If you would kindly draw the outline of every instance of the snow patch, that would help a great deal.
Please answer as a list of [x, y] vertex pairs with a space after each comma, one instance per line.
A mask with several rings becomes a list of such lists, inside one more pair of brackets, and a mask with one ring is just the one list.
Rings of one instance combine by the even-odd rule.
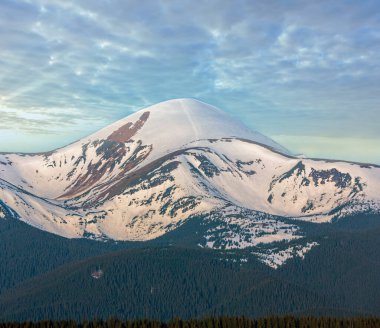
[[276, 269], [283, 265], [288, 260], [296, 257], [304, 259], [306, 253], [310, 251], [314, 247], [320, 245], [316, 242], [309, 242], [304, 245], [298, 245], [292, 246], [282, 250], [275, 248], [266, 250], [262, 252], [253, 252], [252, 254], [258, 256], [259, 260], [265, 264], [275, 269]]
[[303, 237], [300, 233], [299, 229], [296, 225], [283, 222], [279, 218], [262, 213], [237, 207], [231, 206], [224, 209], [218, 210], [211, 214], [203, 220], [212, 226], [206, 231], [204, 247], [215, 249], [242, 249], [268, 243], [280, 241], [289, 241]]

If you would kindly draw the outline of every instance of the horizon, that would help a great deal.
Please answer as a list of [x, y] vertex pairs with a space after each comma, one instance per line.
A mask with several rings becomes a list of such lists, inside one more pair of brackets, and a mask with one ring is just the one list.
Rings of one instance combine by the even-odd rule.
[[[380, 132], [378, 128], [380, 96], [377, 90], [380, 85], [380, 60], [378, 56], [380, 45], [379, 5], [369, 0], [358, 3], [341, 1], [312, 3], [297, 0], [287, 4], [239, 1], [239, 5], [226, 1], [199, 2], [196, 7], [187, 1], [159, 2], [153, 1], [142, 4], [132, 1], [87, 3], [83, 1], [37, 1], [5, 1], [0, 4], [0, 21], [2, 56], [0, 75], [0, 152], [41, 152], [63, 147], [139, 110], [163, 101], [178, 98], [193, 98], [221, 109], [251, 128], [269, 137], [295, 154], [303, 154], [308, 157], [380, 164], [379, 140]], [[210, 18], [207, 14], [211, 9], [214, 14]]]

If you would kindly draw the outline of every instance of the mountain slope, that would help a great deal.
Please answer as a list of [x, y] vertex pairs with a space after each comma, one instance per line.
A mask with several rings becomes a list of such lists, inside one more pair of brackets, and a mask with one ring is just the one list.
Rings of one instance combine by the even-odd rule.
[[[17, 220], [0, 220], [0, 245], [2, 249], [0, 260], [2, 269], [0, 296], [0, 320], [70, 319], [108, 318], [112, 316], [120, 318], [151, 318], [170, 319], [174, 317], [190, 317], [214, 315], [230, 315], [261, 316], [278, 314], [348, 316], [379, 315], [380, 299], [378, 274], [380, 267], [380, 215], [345, 218], [334, 224], [323, 223], [318, 225], [308, 222], [301, 223], [314, 231], [312, 236], [321, 246], [312, 249], [306, 258], [289, 259], [288, 264], [275, 271], [260, 263], [253, 253], [257, 248], [234, 250], [215, 250], [166, 246], [161, 243], [182, 245], [182, 236], [172, 236], [182, 230], [188, 236], [190, 220], [178, 229], [156, 240], [132, 245], [122, 243], [118, 245], [80, 239], [71, 240], [40, 231]], [[99, 268], [105, 273], [100, 279], [94, 279], [90, 273]], [[130, 246], [135, 248], [127, 250], [119, 249]], [[165, 240], [171, 234], [170, 240]]]
[[[287, 150], [259, 133], [251, 131], [216, 108], [191, 99], [177, 99], [151, 106], [111, 125], [90, 136], [68, 146], [51, 152], [38, 154], [0, 154], [0, 213], [7, 213], [41, 229], [66, 237], [125, 240], [151, 240], [176, 229], [189, 220], [201, 217], [207, 228], [200, 246], [212, 248], [242, 248], [277, 242], [301, 241], [290, 251], [302, 254], [317, 245], [308, 239], [300, 225], [300, 221], [325, 222], [357, 213], [378, 213], [380, 206], [380, 167], [372, 165], [292, 157]], [[267, 262], [267, 253], [263, 252], [263, 260]]]
[[32, 227], [21, 221], [8, 219], [9, 220], [0, 220], [0, 248], [2, 251], [0, 257], [0, 266], [2, 270], [0, 277], [0, 295], [6, 290], [15, 286], [21, 282], [37, 275], [48, 272], [61, 265], [69, 263], [73, 261], [82, 259], [129, 247], [136, 247], [135, 243], [117, 243], [111, 242], [105, 243], [84, 239], [69, 239], [48, 233]]
[[[321, 307], [332, 304], [316, 294], [280, 279], [259, 263], [243, 266], [237, 265], [227, 259], [234, 259], [234, 255], [217, 254], [211, 251], [170, 248], [148, 248], [116, 252], [63, 266], [47, 274], [41, 275], [24, 283], [0, 296], [0, 320], [61, 319], [67, 318], [81, 320], [91, 318], [151, 318], [168, 320], [174, 317], [191, 318], [209, 315], [225, 315], [230, 314], [235, 305], [251, 297], [256, 300], [245, 305], [240, 313], [252, 316], [269, 315], [275, 309], [278, 314], [287, 314], [293, 311], [307, 312], [317, 304]], [[91, 272], [99, 265], [105, 273], [101, 279], [92, 279]], [[299, 301], [296, 305], [289, 303], [286, 298], [278, 297], [285, 294]]]

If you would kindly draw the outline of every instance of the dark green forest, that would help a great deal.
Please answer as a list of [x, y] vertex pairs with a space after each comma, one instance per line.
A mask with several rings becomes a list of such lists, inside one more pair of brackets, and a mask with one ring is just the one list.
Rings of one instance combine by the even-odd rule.
[[168, 322], [164, 322], [149, 320], [123, 321], [113, 319], [88, 321], [78, 323], [74, 321], [54, 321], [28, 322], [18, 323], [12, 322], [0, 324], [0, 328], [339, 328], [373, 328], [380, 327], [380, 318], [351, 318], [345, 319], [341, 318], [315, 317], [303, 317], [299, 318], [290, 316], [285, 317], [270, 317], [255, 319], [240, 317], [229, 317], [207, 318], [195, 320], [186, 320], [174, 319]]
[[1, 270], [0, 279], [0, 296], [3, 291], [12, 287], [24, 280], [45, 272], [47, 272], [61, 265], [74, 261], [102, 254], [119, 249], [123, 249], [127, 247], [132, 247], [133, 244], [109, 242], [105, 243], [82, 239], [68, 239], [51, 234], [29, 226], [19, 220], [13, 219], [0, 220], [0, 266]]
[[[36, 320], [72, 320], [81, 321], [114, 317], [123, 320], [135, 320], [145, 318], [157, 321], [168, 321], [176, 317], [186, 320], [209, 317], [230, 316], [260, 317], [293, 315], [302, 318], [306, 316], [355, 317], [380, 316], [380, 261], [379, 216], [346, 219], [333, 225], [318, 225], [313, 237], [320, 245], [308, 253], [305, 259], [293, 259], [279, 269], [275, 270], [259, 262], [250, 249], [231, 251], [202, 250], [189, 242], [181, 247], [181, 230], [160, 241], [137, 243], [100, 242], [87, 240], [70, 240], [40, 231], [17, 220], [0, 220], [1, 267], [0, 282], [0, 322]], [[336, 323], [340, 328], [351, 321], [333, 321], [339, 319], [330, 319], [330, 323], [321, 323], [320, 327], [329, 327]], [[105, 274], [99, 279], [94, 279], [90, 274], [99, 267]], [[201, 327], [217, 327], [219, 320], [209, 324], [193, 321]], [[236, 327], [255, 327], [256, 323], [242, 323]], [[287, 327], [302, 327], [298, 324], [288, 323]], [[54, 322], [55, 326], [70, 324]], [[118, 322], [118, 326], [133, 324]], [[243, 257], [249, 261], [240, 262]], [[303, 229], [309, 229], [306, 223]]]

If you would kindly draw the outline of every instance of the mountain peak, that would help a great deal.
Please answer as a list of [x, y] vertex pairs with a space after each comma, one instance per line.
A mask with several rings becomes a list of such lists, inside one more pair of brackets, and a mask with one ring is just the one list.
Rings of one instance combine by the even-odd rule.
[[160, 142], [160, 149], [165, 148], [176, 149], [188, 144], [207, 139], [216, 139], [224, 137], [233, 137], [247, 139], [267, 146], [283, 153], [288, 154], [287, 150], [269, 138], [249, 128], [239, 121], [230, 116], [229, 114], [213, 106], [193, 98], [178, 98], [164, 101], [142, 109], [90, 136], [90, 140], [105, 139], [111, 134], [123, 130], [123, 127], [129, 131], [129, 127], [134, 127], [136, 123], [139, 127], [135, 132], [134, 137], [150, 144], [157, 144], [158, 139]]
[[184, 120], [188, 120], [188, 114], [190, 113], [194, 116], [203, 116], [212, 115], [217, 115], [228, 116], [228, 114], [221, 110], [213, 106], [199, 100], [192, 98], [176, 98], [174, 99], [166, 100], [142, 109], [135, 113], [141, 113], [147, 111], [155, 112], [164, 114], [169, 115], [173, 112], [178, 116], [182, 115]]
[[181, 104], [190, 106], [193, 104], [202, 104], [207, 106], [212, 107], [212, 106], [199, 100], [195, 98], [175, 98], [171, 99], [165, 100], [154, 105], [151, 106], [169, 105], [173, 104], [175, 105], [181, 103]]

